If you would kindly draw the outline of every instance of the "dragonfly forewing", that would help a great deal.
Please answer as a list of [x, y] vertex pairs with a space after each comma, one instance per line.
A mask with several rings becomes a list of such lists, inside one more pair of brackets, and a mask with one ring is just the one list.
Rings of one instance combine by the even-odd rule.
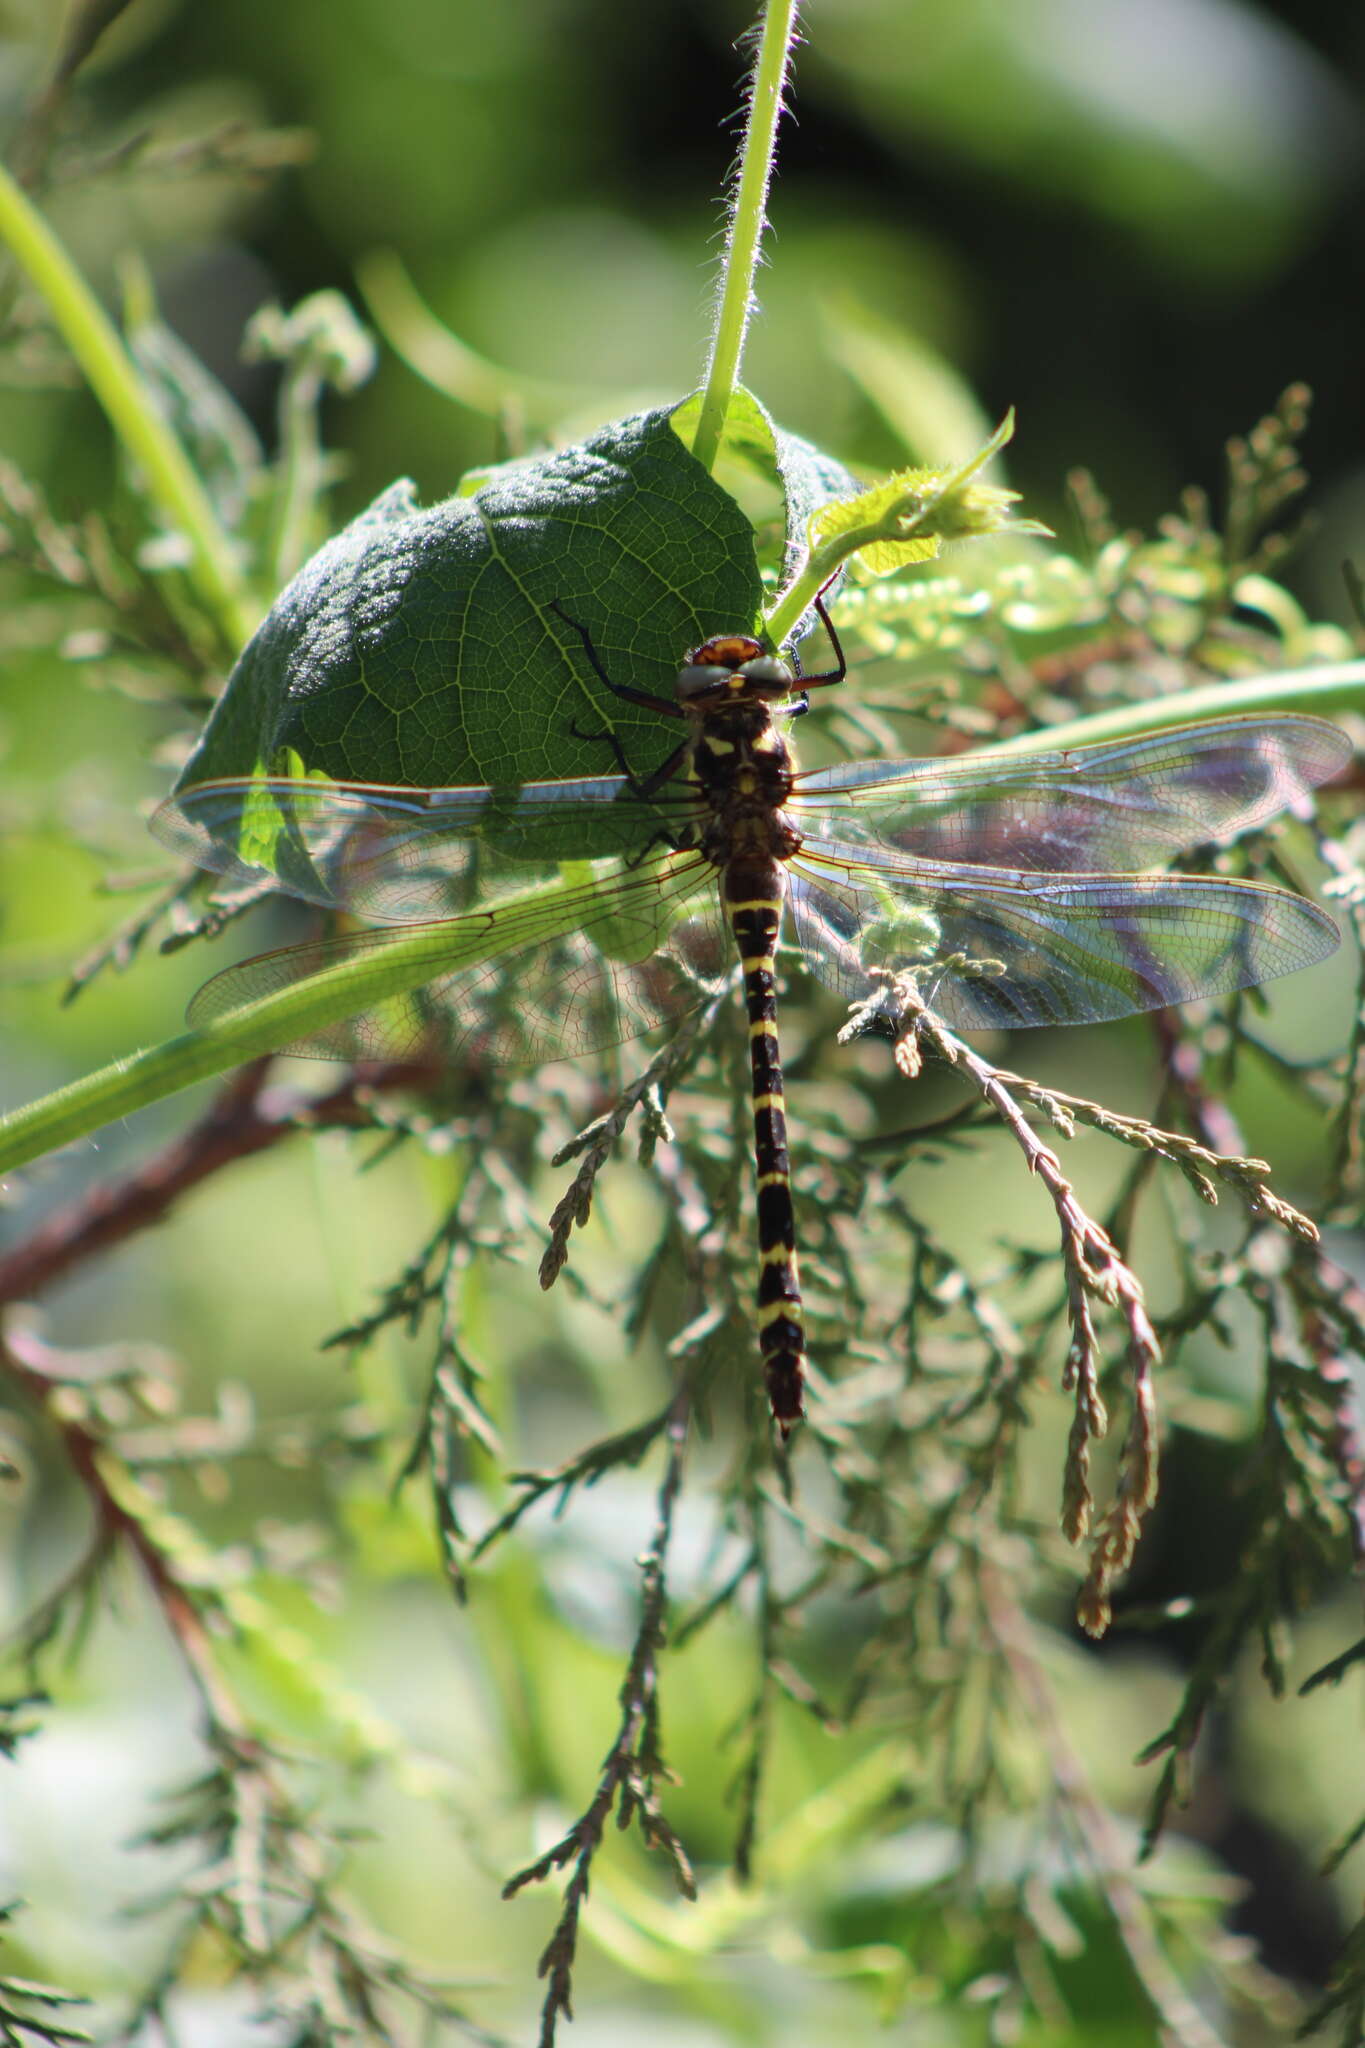
[[521, 889], [535, 868], [552, 874], [560, 862], [618, 856], [644, 858], [653, 843], [676, 841], [699, 808], [694, 794], [681, 788], [645, 802], [635, 795], [623, 775], [495, 789], [486, 787], [416, 790], [282, 778], [211, 782], [193, 786], [160, 806], [150, 821], [155, 836], [183, 857], [239, 883], [272, 879], [283, 891], [323, 906], [350, 910], [378, 922], [404, 924], [460, 915], [500, 889]]
[[[1014, 756], [851, 764], [799, 776], [788, 809], [806, 844], [792, 867], [792, 928], [814, 973], [852, 1001], [867, 997], [874, 971], [912, 969], [938, 1014], [961, 1029], [1090, 1022], [1250, 986], [1318, 960], [1336, 944], [1336, 926], [1314, 906], [1277, 890], [1213, 879], [1098, 874], [1100, 868], [1134, 869], [1265, 822], [1340, 769], [1352, 750], [1338, 729], [1316, 718], [1232, 718], [1089, 748]], [[665, 850], [695, 840], [702, 809], [695, 787], [678, 782], [645, 799], [623, 774], [506, 788], [409, 789], [264, 777], [197, 785], [164, 804], [151, 821], [162, 843], [234, 881], [270, 880], [297, 897], [412, 930], [351, 935], [266, 955], [215, 977], [197, 997], [191, 1019], [200, 1023], [324, 971], [361, 994], [357, 1015], [295, 1042], [291, 1049], [339, 1058], [481, 1055], [524, 1064], [593, 1050], [635, 1036], [700, 1000], [721, 981], [730, 961], [712, 865], [695, 853]]]
[[791, 812], [809, 841], [839, 841], [869, 858], [877, 853], [1053, 873], [1141, 870], [1206, 842], [1230, 838], [1269, 821], [1340, 770], [1351, 757], [1351, 743], [1335, 726], [1314, 717], [1229, 718], [1086, 748], [1000, 757], [966, 755], [942, 761], [846, 763], [799, 777]]

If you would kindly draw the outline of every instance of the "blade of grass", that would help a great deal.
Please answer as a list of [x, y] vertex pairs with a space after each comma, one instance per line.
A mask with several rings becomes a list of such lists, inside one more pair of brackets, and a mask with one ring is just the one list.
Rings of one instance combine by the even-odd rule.
[[218, 627], [228, 657], [235, 657], [260, 621], [230, 540], [218, 524], [206, 493], [181, 444], [152, 403], [111, 321], [55, 234], [14, 179], [0, 165], [0, 236], [47, 304], [52, 317], [131, 460], [136, 463], [167, 524], [183, 535], [191, 551], [187, 572]]
[[[450, 953], [433, 963], [430, 928], [415, 929], [408, 937], [395, 931], [392, 943], [378, 952], [355, 957], [146, 1050], [115, 1062], [0, 1119], [0, 1173], [21, 1167], [48, 1152], [209, 1077], [301, 1039], [445, 973], [474, 967], [499, 954], [496, 920], [453, 944]], [[547, 938], [579, 921], [582, 903], [582, 886], [568, 879], [499, 906], [510, 910], [532, 901], [545, 918], [539, 935]], [[562, 922], [555, 923], [556, 905], [561, 906]]]

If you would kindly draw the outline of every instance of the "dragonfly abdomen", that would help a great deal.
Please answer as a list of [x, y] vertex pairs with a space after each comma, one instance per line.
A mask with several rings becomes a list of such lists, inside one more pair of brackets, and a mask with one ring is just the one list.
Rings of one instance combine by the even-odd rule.
[[784, 1435], [803, 1414], [802, 1390], [805, 1343], [785, 1115], [784, 1087], [778, 1035], [775, 960], [786, 886], [785, 870], [777, 859], [749, 857], [732, 861], [725, 870], [723, 885], [725, 908], [741, 957], [750, 1042], [760, 1263], [757, 1296], [759, 1335], [768, 1400]]

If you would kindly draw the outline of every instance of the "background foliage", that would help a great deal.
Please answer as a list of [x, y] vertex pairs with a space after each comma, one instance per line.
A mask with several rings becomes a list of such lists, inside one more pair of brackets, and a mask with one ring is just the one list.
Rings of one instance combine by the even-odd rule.
[[[666, 1406], [686, 1307], [651, 1170], [617, 1157], [553, 1295], [535, 1285], [545, 1221], [570, 1177], [548, 1154], [614, 1099], [598, 1071], [560, 1068], [430, 1108], [406, 1147], [338, 1132], [261, 1147], [14, 1317], [7, 1603], [16, 1624], [84, 1557], [91, 1533], [80, 1451], [113, 1433], [149, 1493], [102, 1496], [200, 1585], [205, 1661], [232, 1693], [204, 1709], [125, 1542], [95, 1588], [81, 1657], [61, 1657], [81, 1615], [56, 1608], [40, 1675], [59, 1705], [40, 1715], [16, 1669], [13, 1733], [44, 1720], [0, 1785], [14, 1972], [93, 1996], [102, 2028], [174, 1977], [173, 2018], [191, 2040], [247, 2039], [254, 1999], [226, 1963], [246, 1942], [235, 1863], [262, 1839], [304, 1908], [298, 1942], [257, 1971], [297, 2038], [335, 2038], [361, 1984], [406, 1990], [379, 2025], [406, 2039], [447, 1974], [459, 2009], [525, 2039], [549, 1902], [497, 1891], [583, 1807], [617, 1723], [613, 1697], [639, 1628], [639, 1557], [655, 1527], [658, 1462], [546, 1497], [476, 1568], [458, 1612], [441, 1580], [500, 1502], [499, 1462], [459, 1435], [478, 1393], [515, 1467], [549, 1468]], [[1218, 1647], [1216, 1596], [1300, 1467], [1272, 1463], [1255, 1315], [1186, 1345], [1169, 1387], [1166, 1483], [1127, 1595], [1146, 1619], [1093, 1651], [1069, 1623], [1077, 1564], [1052, 1535], [1068, 1415], [1055, 1387], [1066, 1335], [1045, 1317], [1052, 1220], [1001, 1136], [952, 1132], [929, 1164], [933, 1242], [889, 1230], [927, 1184], [877, 1164], [876, 1135], [959, 1112], [962, 1089], [935, 1073], [912, 1099], [873, 1047], [834, 1051], [828, 1010], [794, 1016], [795, 1116], [871, 1307], [858, 1363], [873, 1377], [911, 1299], [944, 1380], [1040, 1326], [1027, 1432], [997, 1407], [1016, 1475], [975, 1616], [957, 1603], [964, 1539], [919, 1529], [923, 1570], [896, 1616], [904, 1645], [854, 1734], [841, 1729], [884, 1539], [912, 1551], [908, 1533], [862, 1522], [862, 1602], [837, 1575], [808, 1584], [741, 1390], [722, 1380], [674, 1528], [663, 1702], [668, 1821], [708, 1882], [689, 1906], [631, 1838], [598, 1862], [578, 1971], [582, 2037], [645, 2026], [679, 2041], [824, 2038], [909, 2008], [923, 2041], [1152, 2042], [1161, 1972], [1188, 2039], [1285, 2040], [1354, 1920], [1359, 1866], [1318, 1877], [1320, 1858], [1365, 1804], [1352, 1688], [1292, 1689], [1359, 1632], [1350, 1600], [1307, 1558], [1294, 1643], [1251, 1640], [1210, 1722], [1178, 1838], [1132, 1875], [1154, 1770], [1133, 1764]], [[739, 91], [733, 8], [354, 0], [286, 8], [134, 0], [63, 94], [50, 88], [59, 27], [41, 0], [2, 13], [9, 148], [84, 272], [164, 349], [151, 306], [231, 393], [293, 481], [254, 540], [279, 576], [401, 474], [427, 503], [545, 427], [562, 438], [696, 384], [707, 321], [706, 243]], [[1291, 595], [1255, 621], [1295, 664], [1349, 645], [1341, 557], [1360, 550], [1360, 26], [1346, 10], [961, 4], [812, 3], [745, 378], [783, 423], [868, 468], [963, 457], [1012, 403], [1011, 482], [1078, 549], [1065, 476], [1091, 466], [1121, 523], [1150, 529], [1295, 379], [1312, 384], [1315, 529], [1276, 576]], [[123, 914], [103, 880], [156, 865], [140, 814], [163, 791], [226, 664], [102, 419], [31, 300], [10, 281], [0, 400], [3, 636], [5, 1101], [19, 1103], [175, 1025], [202, 955], [152, 953], [59, 1008], [66, 972]], [[1223, 1090], [1246, 1150], [1274, 1160], [1277, 1186], [1316, 1214], [1334, 1134], [1295, 1070], [1345, 1047], [1356, 963], [1346, 957], [1242, 1021], [1266, 1047]], [[907, 660], [903, 623], [862, 636], [864, 707], [844, 739], [930, 749], [937, 719], [982, 734], [1003, 714], [1001, 696], [953, 687], [936, 637]], [[1161, 1051], [1141, 1024], [1010, 1049], [1032, 1075], [1141, 1115], [1159, 1100]], [[701, 1190], [748, 1259], [730, 1041], [683, 1101]], [[208, 1104], [181, 1098], [55, 1162], [7, 1231], [156, 1155]], [[1195, 1243], [1192, 1204], [1145, 1221], [1133, 1252], [1160, 1313], [1180, 1306], [1181, 1247], [1233, 1257], [1244, 1235], [1227, 1202]], [[1122, 658], [1108, 675], [1023, 666], [1008, 678], [1043, 715], [1124, 694]], [[448, 1376], [429, 1404], [433, 1332], [387, 1322], [368, 1347], [319, 1341], [365, 1325], [399, 1275], [399, 1308], [432, 1291]], [[336, 1121], [407, 1117], [403, 1096], [359, 1103], [337, 1074], [274, 1073], [263, 1121], [294, 1116], [300, 1088], [342, 1089]], [[1082, 1138], [1064, 1159], [1097, 1214], [1124, 1204], [1123, 1157]], [[341, 289], [381, 346], [331, 314], [319, 340], [257, 311]], [[223, 505], [259, 459], [239, 420], [197, 451]], [[488, 1255], [449, 1271], [439, 1219], [467, 1193], [471, 1150], [503, 1179], [469, 1193], [460, 1232]], [[709, 1590], [749, 1564], [760, 1527], [777, 1555], [712, 1617]], [[391, 1482], [426, 1413], [429, 1490]], [[932, 1504], [961, 1469], [925, 1456], [911, 1494]], [[1356, 1216], [1343, 1204], [1329, 1250], [1361, 1273]], [[1255, 1667], [1284, 1654], [1288, 1698], [1272, 1699]], [[1016, 1574], [1031, 1588], [1036, 1623], [1017, 1635]], [[1015, 1247], [1013, 1294], [981, 1287]], [[1173, 568], [1199, 552], [1188, 525], [1171, 536]], [[1160, 1960], [1144, 1978], [1133, 1952], [1156, 1929]], [[301, 1765], [260, 1756], [261, 1729]]]

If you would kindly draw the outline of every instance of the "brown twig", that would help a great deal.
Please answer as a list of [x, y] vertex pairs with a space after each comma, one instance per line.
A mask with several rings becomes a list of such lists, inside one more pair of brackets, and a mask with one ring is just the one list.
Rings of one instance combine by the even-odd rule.
[[1028, 1166], [1048, 1189], [1060, 1227], [1071, 1338], [1062, 1384], [1076, 1401], [1064, 1486], [1062, 1528], [1073, 1543], [1090, 1531], [1093, 1505], [1088, 1473], [1090, 1444], [1107, 1432], [1108, 1418], [1099, 1389], [1100, 1352], [1090, 1304], [1095, 1300], [1118, 1308], [1127, 1329], [1133, 1412], [1120, 1459], [1114, 1496], [1093, 1535], [1090, 1569], [1078, 1596], [1077, 1617], [1088, 1634], [1103, 1635], [1110, 1621], [1112, 1589], [1131, 1562], [1140, 1528], [1156, 1497], [1158, 1448], [1152, 1375], [1161, 1351], [1145, 1305], [1142, 1286], [1103, 1227], [1083, 1210], [1055, 1155], [1033, 1129], [1013, 1091], [1013, 1079], [981, 1057], [932, 1015], [909, 978], [888, 979], [905, 1027], [896, 1045], [896, 1065], [911, 1079], [919, 1072], [926, 1043], [944, 1061], [968, 1074], [1018, 1143]]
[[1315, 1223], [1264, 1185], [1271, 1169], [1268, 1162], [1233, 1149], [1221, 1150], [1140, 1117], [1130, 1116], [999, 1068], [998, 1076], [1014, 1096], [1022, 1096], [1068, 1137], [1080, 1122], [1135, 1149], [1166, 1159], [1178, 1167], [1202, 1200], [1216, 1207], [1218, 1197], [1215, 1182], [1220, 1180], [1233, 1189], [1254, 1215], [1270, 1220], [1311, 1244], [1320, 1237]]
[[246, 1731], [232, 1697], [223, 1688], [208, 1641], [202, 1612], [212, 1599], [211, 1589], [185, 1583], [168, 1548], [157, 1544], [147, 1524], [119, 1497], [116, 1464], [109, 1459], [101, 1432], [91, 1426], [75, 1402], [61, 1399], [65, 1384], [53, 1368], [57, 1358], [36, 1334], [15, 1324], [6, 1330], [0, 1344], [0, 1365], [43, 1411], [60, 1434], [67, 1463], [90, 1502], [95, 1529], [85, 1560], [93, 1569], [119, 1545], [125, 1543], [138, 1562], [212, 1724], [234, 1738], [246, 1740]]
[[429, 1077], [429, 1069], [394, 1063], [355, 1070], [337, 1087], [322, 1097], [262, 1090], [269, 1060], [263, 1058], [234, 1073], [199, 1123], [125, 1177], [90, 1189], [54, 1213], [0, 1259], [0, 1304], [33, 1296], [74, 1267], [162, 1220], [179, 1197], [234, 1162], [269, 1148], [301, 1128], [366, 1125], [365, 1097]]
[[664, 1132], [663, 1107], [669, 1091], [683, 1075], [698, 1050], [705, 1045], [712, 1021], [730, 992], [728, 984], [701, 1009], [684, 1020], [674, 1036], [640, 1076], [625, 1089], [612, 1109], [597, 1119], [558, 1152], [552, 1163], [558, 1165], [584, 1154], [579, 1171], [550, 1216], [550, 1239], [539, 1266], [539, 1284], [548, 1291], [567, 1262], [569, 1240], [574, 1226], [582, 1227], [588, 1221], [596, 1178], [636, 1108], [643, 1104], [651, 1120], [646, 1143]]
[[[1149, 1119], [1126, 1114], [1002, 1068], [991, 1069], [1009, 1093], [1038, 1111], [1066, 1138], [1073, 1137], [1077, 1125], [1085, 1125], [1133, 1149], [1176, 1165], [1202, 1201], [1217, 1207], [1219, 1181], [1235, 1192], [1253, 1215], [1272, 1221], [1309, 1243], [1317, 1243], [1320, 1234], [1314, 1222], [1268, 1188], [1269, 1162], [1241, 1152], [1241, 1138], [1230, 1118], [1198, 1086], [1198, 1051], [1168, 1029], [1161, 1031], [1162, 1044], [1173, 1070], [1180, 1067], [1182, 1096], [1192, 1117], [1197, 1109], [1200, 1138], [1166, 1128]], [[861, 1149], [870, 1152], [901, 1141], [898, 1133], [865, 1140]], [[1215, 1127], [1220, 1132], [1217, 1147], [1211, 1140]]]
[[[83, 1387], [67, 1375], [67, 1358], [17, 1322], [0, 1341], [0, 1362], [60, 1432], [67, 1461], [91, 1502], [95, 1530], [78, 1565], [19, 1631], [19, 1647], [33, 1661], [52, 1639], [60, 1609], [122, 1549], [136, 1561], [200, 1702], [209, 1770], [182, 1789], [178, 1813], [142, 1838], [150, 1844], [199, 1838], [208, 1858], [184, 1897], [185, 1912], [165, 1967], [120, 2039], [136, 2040], [174, 1983], [186, 1946], [208, 1929], [225, 1940], [255, 1981], [270, 1988], [278, 2010], [296, 2006], [301, 2018], [326, 2017], [326, 2038], [393, 2039], [377, 2003], [388, 1992], [415, 2000], [423, 2010], [463, 2019], [435, 1984], [428, 1984], [372, 1936], [337, 1889], [338, 1848], [289, 1789], [287, 1760], [260, 1734], [222, 1669], [216, 1639], [266, 1625], [252, 1598], [217, 1573], [194, 1532], [161, 1505], [109, 1441]], [[288, 1981], [291, 1953], [299, 1955], [297, 1994]], [[300, 2026], [299, 2038], [320, 2039], [316, 2026]]]

